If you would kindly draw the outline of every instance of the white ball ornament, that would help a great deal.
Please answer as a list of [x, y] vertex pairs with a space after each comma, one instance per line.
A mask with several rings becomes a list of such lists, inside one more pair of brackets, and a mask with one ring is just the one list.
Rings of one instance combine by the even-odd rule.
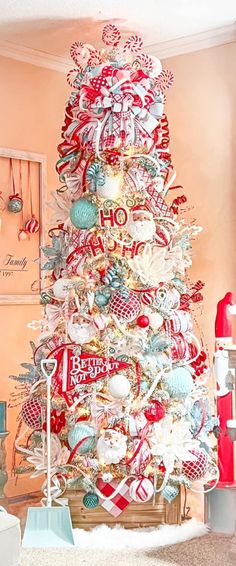
[[153, 64], [151, 74], [150, 72], [150, 76], [155, 77], [156, 77], [161, 73], [162, 69], [162, 64], [160, 60], [156, 57], [154, 56], [150, 56], [151, 59]]
[[139, 503], [143, 503], [149, 501], [153, 495], [154, 491], [154, 488], [152, 482], [147, 478], [140, 478], [142, 479], [137, 479], [135, 480], [131, 483], [129, 491], [130, 495], [135, 502]]
[[119, 197], [121, 188], [122, 180], [122, 178], [120, 174], [116, 174], [118, 175], [106, 175], [105, 178], [105, 182], [102, 186], [98, 186], [97, 189], [97, 193], [99, 197], [104, 199], [115, 200]]
[[149, 318], [149, 323], [150, 327], [154, 330], [159, 329], [163, 324], [164, 320], [162, 316], [158, 313], [154, 312], [148, 314]]
[[129, 394], [131, 386], [129, 381], [125, 375], [123, 374], [115, 374], [110, 380], [108, 386], [109, 392], [114, 398], [121, 399], [126, 398]]
[[69, 287], [71, 286], [71, 281], [70, 279], [62, 278], [58, 278], [53, 285], [53, 290], [54, 296], [58, 299], [64, 300], [66, 297], [69, 291]]

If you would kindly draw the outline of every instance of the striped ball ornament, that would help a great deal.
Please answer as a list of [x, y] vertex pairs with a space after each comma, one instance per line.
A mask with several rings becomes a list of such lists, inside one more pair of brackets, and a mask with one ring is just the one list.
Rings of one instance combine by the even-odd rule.
[[129, 491], [130, 495], [135, 502], [139, 503], [143, 503], [149, 501], [153, 495], [154, 491], [154, 488], [152, 482], [147, 478], [142, 477], [144, 478], [137, 479], [135, 480], [131, 483]]
[[28, 220], [25, 224], [25, 231], [29, 234], [37, 233], [39, 230], [39, 223], [35, 216], [36, 215], [32, 215], [31, 219]]

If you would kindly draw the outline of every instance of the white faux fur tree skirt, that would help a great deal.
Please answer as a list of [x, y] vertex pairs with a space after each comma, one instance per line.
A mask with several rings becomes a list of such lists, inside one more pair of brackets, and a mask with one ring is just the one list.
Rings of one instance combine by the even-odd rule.
[[91, 548], [106, 550], [119, 550], [127, 548], [139, 549], [146, 548], [156, 548], [174, 544], [207, 534], [208, 530], [205, 524], [192, 520], [179, 525], [162, 525], [156, 528], [125, 529], [118, 525], [113, 529], [105, 525], [101, 525], [95, 528], [90, 531], [86, 531], [81, 529], [74, 529], [75, 545], [82, 549]]

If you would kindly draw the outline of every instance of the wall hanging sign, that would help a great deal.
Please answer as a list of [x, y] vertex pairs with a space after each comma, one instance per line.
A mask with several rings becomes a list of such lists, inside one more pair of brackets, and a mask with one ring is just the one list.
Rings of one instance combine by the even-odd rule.
[[0, 210], [1, 214], [0, 235], [0, 304], [40, 304], [40, 293], [43, 286], [43, 271], [41, 274], [41, 246], [45, 244], [43, 240], [45, 211], [44, 209], [46, 192], [45, 186], [46, 164], [46, 155], [4, 148], [0, 148], [0, 188], [1, 202]]

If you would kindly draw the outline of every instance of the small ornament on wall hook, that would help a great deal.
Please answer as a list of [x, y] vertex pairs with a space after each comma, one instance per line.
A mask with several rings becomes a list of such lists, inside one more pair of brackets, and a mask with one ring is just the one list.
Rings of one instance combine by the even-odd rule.
[[[22, 208], [21, 213], [21, 228], [19, 229], [18, 236], [18, 240], [20, 241], [24, 241], [29, 238], [27, 233], [25, 229], [23, 228], [24, 224], [24, 208]], [[20, 191], [23, 199], [23, 192], [22, 173], [22, 163], [20, 160], [19, 167], [19, 183]]]
[[8, 207], [8, 211], [11, 212], [16, 213], [21, 212], [21, 211], [23, 207], [23, 202], [22, 198], [19, 193], [16, 193], [14, 174], [12, 158], [10, 158], [10, 184], [12, 192], [9, 197]]
[[2, 191], [0, 191], [0, 230], [1, 232], [2, 223], [2, 219], [1, 214], [5, 209], [6, 207], [4, 199], [2, 195]]
[[28, 160], [28, 188], [30, 200], [30, 205], [31, 217], [25, 224], [25, 231], [28, 235], [36, 233], [39, 231], [39, 222], [33, 212], [32, 193], [30, 172], [30, 163]]

